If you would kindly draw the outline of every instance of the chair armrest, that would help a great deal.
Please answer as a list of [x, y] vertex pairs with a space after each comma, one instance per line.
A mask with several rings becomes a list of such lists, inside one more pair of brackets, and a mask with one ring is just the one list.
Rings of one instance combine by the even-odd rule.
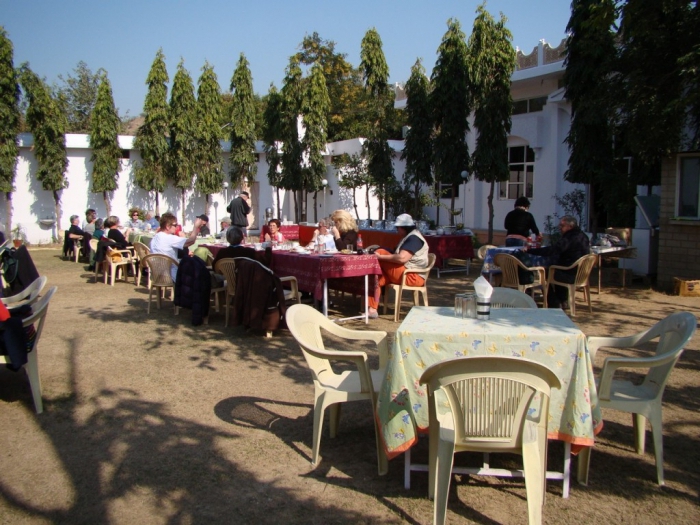
[[[374, 392], [374, 387], [372, 383], [371, 374], [367, 361], [367, 353], [360, 351], [345, 351], [323, 350], [303, 346], [304, 351], [315, 357], [332, 362], [336, 361], [349, 362], [355, 365], [360, 376], [362, 392]], [[319, 378], [322, 382], [324, 373], [330, 373], [335, 374], [329, 366], [326, 372], [321, 372]]]
[[295, 299], [299, 302], [300, 296], [299, 298], [298, 281], [295, 276], [286, 276], [280, 278], [280, 282], [289, 282], [291, 290]]
[[610, 394], [611, 384], [616, 371], [623, 368], [628, 369], [638, 368], [647, 369], [663, 365], [678, 358], [680, 353], [674, 352], [668, 352], [659, 356], [636, 358], [610, 357], [605, 359], [599, 382], [598, 390], [599, 400], [610, 400]]
[[334, 323], [327, 325], [325, 324], [321, 327], [332, 334], [348, 340], [365, 341], [371, 341], [376, 344], [379, 357], [379, 368], [385, 368], [389, 358], [387, 335], [386, 331], [354, 330], [345, 328]]

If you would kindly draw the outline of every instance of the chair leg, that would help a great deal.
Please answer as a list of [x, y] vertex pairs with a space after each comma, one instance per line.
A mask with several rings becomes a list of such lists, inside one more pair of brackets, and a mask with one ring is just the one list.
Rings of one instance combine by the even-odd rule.
[[334, 439], [337, 435], [341, 411], [341, 403], [335, 403], [329, 406], [330, 432], [330, 437]]
[[649, 415], [649, 421], [651, 426], [654, 443], [654, 447], [657, 475], [657, 480], [659, 485], [664, 485], [665, 483], [664, 477], [663, 456], [663, 443], [662, 420], [661, 409], [659, 406], [657, 410], [652, 411]]
[[451, 479], [454, 456], [454, 444], [446, 441], [440, 440], [438, 446], [438, 452], [435, 467], [436, 490], [434, 501], [434, 525], [440, 525], [445, 524], [448, 496]]
[[643, 455], [645, 451], [646, 422], [646, 418], [640, 414], [632, 414], [634, 435], [635, 435], [635, 447], [637, 454]]
[[578, 456], [577, 473], [577, 479], [578, 483], [587, 486], [590, 467], [590, 462], [592, 450], [592, 447], [583, 447], [583, 449], [579, 452]]
[[[149, 297], [148, 304], [147, 313], [150, 314], [152, 298], [152, 295], [154, 288], [149, 288]], [[159, 290], [157, 290], [157, 293], [159, 293]]]
[[383, 315], [386, 315], [387, 311], [387, 306], [389, 290], [391, 289], [391, 286], [387, 284], [388, 285], [384, 288], [383, 301]]
[[40, 376], [39, 375], [37, 352], [36, 346], [27, 356], [28, 361], [25, 367], [29, 381], [35, 407], [36, 413], [39, 414], [43, 412], [42, 392]]
[[313, 435], [312, 442], [312, 458], [311, 462], [314, 467], [318, 464], [320, 445], [325, 407], [324, 402], [324, 394], [322, 393], [316, 397], [314, 409]]
[[429, 306], [428, 296], [427, 292], [427, 288], [425, 288], [421, 291], [423, 298], [424, 306]]
[[[545, 475], [546, 463], [546, 452], [543, 453], [539, 443], [537, 441], [529, 443], [523, 443], [523, 466], [526, 488], [527, 504], [528, 508], [529, 524], [541, 524], [544, 502], [544, 498], [546, 483]], [[546, 448], [546, 440], [544, 440], [544, 445]]]
[[161, 308], [161, 303], [162, 299], [161, 294], [165, 293], [162, 287], [157, 287], [157, 307], [159, 311]]
[[575, 287], [573, 286], [569, 286], [569, 299], [570, 313], [571, 317], [575, 317], [576, 314], [575, 309], [576, 298], [575, 293]]
[[592, 309], [591, 298], [590, 288], [588, 284], [586, 284], [586, 285], [583, 289], [584, 293], [584, 297], [588, 304], [589, 308], [589, 313], [593, 314], [592, 313]]
[[232, 298], [230, 298], [227, 293], [226, 300], [226, 312], [225, 327], [227, 327], [229, 322], [230, 300]]
[[400, 316], [400, 311], [402, 295], [403, 289], [401, 285], [399, 288], [394, 290], [395, 295], [394, 314], [394, 322], [399, 322]]

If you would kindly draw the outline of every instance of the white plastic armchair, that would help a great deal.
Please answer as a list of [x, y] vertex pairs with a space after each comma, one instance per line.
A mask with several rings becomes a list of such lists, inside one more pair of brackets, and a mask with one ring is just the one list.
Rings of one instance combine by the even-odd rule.
[[[351, 330], [337, 325], [313, 308], [303, 304], [294, 304], [287, 309], [286, 317], [287, 325], [300, 347], [313, 376], [315, 391], [312, 454], [311, 462], [314, 466], [318, 464], [320, 444], [325, 409], [330, 406], [330, 437], [335, 438], [338, 428], [340, 412], [340, 403], [359, 400], [368, 400], [372, 403], [373, 411], [376, 406], [376, 391], [381, 384], [388, 358], [387, 335], [385, 331], [369, 331]], [[333, 335], [344, 339], [356, 341], [373, 341], [378, 347], [380, 370], [370, 370], [366, 353], [362, 351], [345, 351], [327, 350], [324, 344], [321, 329]], [[380, 431], [377, 420], [373, 416], [378, 462], [379, 475], [385, 474], [388, 469], [387, 459], [380, 438]], [[330, 365], [339, 361], [352, 362], [357, 369], [336, 373]]]
[[491, 308], [530, 308], [537, 309], [537, 304], [532, 297], [525, 293], [515, 289], [500, 287], [493, 288], [491, 299]]
[[[593, 360], [599, 348], [634, 348], [659, 338], [655, 353], [652, 357], [609, 357], [605, 359], [599, 380], [598, 393], [600, 406], [633, 414], [633, 424], [636, 440], [636, 452], [643, 455], [645, 447], [645, 420], [649, 420], [653, 434], [658, 485], [664, 485], [663, 456], [662, 410], [662, 396], [670, 374], [688, 342], [696, 330], [697, 318], [689, 312], [679, 312], [670, 315], [646, 331], [628, 337], [588, 337], [588, 348]], [[613, 379], [618, 369], [636, 369], [649, 369], [643, 383], [636, 385], [629, 381]], [[579, 459], [588, 466], [590, 459], [590, 448], [586, 448], [584, 456]], [[579, 473], [579, 481], [585, 484], [587, 480], [588, 468]]]
[[[419, 292], [423, 297], [424, 306], [429, 306], [428, 302], [427, 283], [430, 272], [435, 264], [436, 260], [436, 255], [432, 253], [428, 253], [428, 266], [423, 269], [408, 269], [404, 271], [400, 284], [387, 283], [385, 293], [384, 291], [383, 313], [386, 314], [387, 310], [387, 302], [389, 289], [394, 290], [394, 322], [399, 322], [400, 318], [400, 314], [401, 302], [403, 291], [413, 291], [414, 299], [414, 305], [419, 306]], [[416, 274], [423, 278], [425, 282], [422, 286], [410, 286], [406, 284], [407, 275]]]
[[[544, 267], [540, 266], [527, 267], [518, 259], [512, 255], [504, 253], [497, 253], [494, 258], [494, 263], [501, 268], [502, 274], [501, 287], [513, 288], [523, 292], [530, 290], [540, 289], [543, 295], [543, 307], [547, 309], [546, 276], [546, 271]], [[519, 269], [525, 271], [530, 272], [534, 274], [534, 282], [522, 285], [519, 281]]]
[[47, 282], [47, 276], [41, 276], [34, 281], [26, 288], [18, 294], [8, 297], [1, 298], [3, 304], [9, 309], [15, 308], [26, 305], [30, 305], [34, 303], [38, 300], [39, 296]]
[[[516, 453], [522, 455], [527, 497], [529, 524], [541, 524], [546, 482], [547, 433], [548, 412], [551, 389], [560, 387], [560, 381], [550, 369], [538, 363], [521, 358], [503, 357], [466, 357], [439, 362], [426, 369], [419, 382], [428, 385], [430, 442], [429, 497], [434, 497], [434, 524], [444, 524], [454, 453], [463, 451]], [[444, 409], [439, 397], [447, 398], [449, 410]]]
[[[568, 293], [571, 317], [575, 317], [576, 312], [575, 303], [575, 294], [577, 290], [581, 290], [588, 305], [590, 314], [592, 310], [589, 278], [598, 257], [592, 253], [579, 258], [576, 262], [569, 266], [565, 266], [550, 265], [549, 272], [547, 281], [545, 294], [547, 294], [550, 286], [556, 285], [568, 288]], [[568, 283], [556, 280], [555, 273], [558, 270], [571, 270], [575, 268], [577, 269], [574, 283]]]

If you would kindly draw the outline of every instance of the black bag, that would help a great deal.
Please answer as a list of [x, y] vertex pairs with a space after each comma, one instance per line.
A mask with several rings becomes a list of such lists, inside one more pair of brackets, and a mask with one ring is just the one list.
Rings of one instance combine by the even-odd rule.
[[2, 266], [3, 275], [12, 295], [20, 293], [40, 276], [25, 245], [16, 249], [12, 248], [3, 250], [0, 256], [0, 263]]
[[15, 248], [3, 248], [0, 257], [0, 263], [2, 267], [2, 271], [6, 284], [11, 285], [16, 280], [19, 268], [17, 259], [15, 258], [16, 250]]

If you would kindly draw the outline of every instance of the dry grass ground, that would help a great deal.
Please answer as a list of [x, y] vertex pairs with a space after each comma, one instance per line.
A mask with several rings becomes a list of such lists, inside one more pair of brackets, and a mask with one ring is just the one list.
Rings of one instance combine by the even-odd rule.
[[[403, 459], [392, 460], [388, 476], [377, 476], [371, 413], [367, 403], [344, 407], [339, 436], [334, 441], [323, 435], [320, 466], [310, 467], [313, 388], [309, 372], [291, 336], [283, 331], [270, 340], [235, 328], [224, 329], [222, 315], [213, 314], [209, 326], [191, 327], [188, 310], [174, 318], [169, 301], [163, 310], [146, 313], [147, 291], [121, 282], [112, 287], [94, 283], [84, 266], [60, 260], [58, 250], [33, 250], [32, 255], [39, 271], [60, 288], [51, 306], [39, 351], [46, 412], [35, 415], [25, 374], [0, 370], [0, 523], [320, 523], [431, 523], [433, 502], [427, 500], [427, 474], [414, 473], [411, 491], [403, 490]], [[586, 488], [574, 483], [570, 498], [561, 499], [561, 483], [548, 482], [545, 523], [697, 523], [700, 482], [700, 431], [698, 427], [700, 336], [695, 336], [675, 370], [665, 394], [664, 418], [666, 487], [657, 486], [651, 440], [644, 456], [634, 454], [631, 417], [605, 410], [605, 425], [593, 453], [590, 483]], [[582, 308], [576, 321], [587, 335], [637, 332], [674, 311], [687, 310], [700, 315], [700, 299], [672, 297], [639, 287], [605, 289], [601, 296], [594, 295], [594, 314]], [[448, 510], [448, 523], [524, 523], [527, 515], [523, 481], [458, 475], [453, 481]], [[463, 273], [429, 281], [432, 305], [451, 305], [454, 292], [465, 289], [468, 281]], [[392, 333], [397, 328], [388, 314], [370, 325]], [[550, 461], [555, 469], [561, 462], [561, 443], [550, 443]], [[358, 308], [348, 296], [336, 307], [348, 313]], [[425, 454], [425, 443], [420, 444], [415, 455]]]

